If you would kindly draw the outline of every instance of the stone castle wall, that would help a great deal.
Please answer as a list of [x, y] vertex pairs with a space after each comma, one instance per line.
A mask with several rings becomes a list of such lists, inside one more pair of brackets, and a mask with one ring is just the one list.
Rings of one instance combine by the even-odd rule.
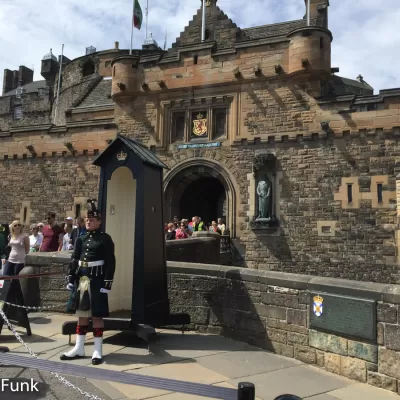
[[[83, 156], [74, 158], [52, 157], [48, 148], [49, 157], [44, 158], [4, 161], [0, 162], [1, 190], [2, 195], [0, 201], [0, 223], [9, 223], [16, 218], [22, 220], [27, 231], [31, 223], [44, 222], [47, 212], [54, 211], [57, 215], [57, 221], [62, 222], [67, 215], [72, 215], [73, 211], [74, 199], [82, 198], [86, 199], [98, 195], [98, 185], [99, 169], [91, 164], [91, 158]], [[23, 208], [26, 208], [26, 220], [23, 219]]]
[[[170, 279], [169, 294], [173, 312], [188, 312], [191, 316], [194, 328], [202, 332], [224, 335], [266, 349], [275, 353], [321, 367], [330, 372], [395, 392], [400, 388], [399, 381], [400, 343], [399, 339], [400, 321], [398, 317], [399, 287], [376, 284], [363, 284], [336, 279], [317, 278], [310, 276], [280, 273], [234, 269], [227, 267], [207, 266], [169, 262], [168, 270]], [[375, 343], [310, 329], [310, 292], [319, 290], [342, 295], [377, 300], [377, 337]]]
[[[14, 96], [0, 97], [0, 131], [8, 131], [12, 128], [16, 129], [23, 127], [34, 125], [40, 125], [51, 124], [51, 118], [52, 100], [49, 92], [48, 91], [41, 93], [27, 93], [23, 95], [22, 100], [18, 99]], [[17, 106], [21, 106], [23, 111], [20, 120], [14, 120], [14, 108]]]
[[[331, 139], [259, 146], [253, 145], [212, 149], [182, 150], [162, 154], [161, 158], [173, 169], [176, 164], [194, 161], [199, 165], [205, 160], [216, 162], [230, 174], [236, 193], [238, 231], [237, 235], [246, 249], [245, 262], [249, 268], [301, 273], [349, 279], [390, 283], [399, 283], [396, 239], [397, 221], [394, 162], [393, 154], [400, 151], [397, 139], [388, 135], [381, 135], [376, 137]], [[2, 195], [0, 213], [0, 220], [8, 222], [20, 216], [22, 207], [29, 207], [28, 220], [23, 221], [26, 225], [42, 220], [48, 210], [55, 210], [61, 222], [65, 216], [70, 215], [77, 200], [97, 196], [99, 169], [90, 164], [94, 156], [71, 156], [64, 147], [65, 155], [50, 156], [58, 147], [49, 143], [43, 149], [48, 151], [46, 157], [0, 161], [0, 170]], [[254, 208], [255, 196], [252, 168], [253, 159], [259, 153], [267, 150], [274, 152], [278, 161], [277, 204], [277, 214], [281, 225], [276, 232], [269, 233], [253, 231], [250, 224], [255, 212]], [[349, 207], [346, 195], [347, 182], [353, 184], [353, 202]], [[382, 203], [378, 203], [377, 182], [383, 185]], [[95, 134], [87, 133], [93, 137], [91, 152], [96, 145]], [[77, 134], [74, 146], [78, 147], [81, 135]], [[69, 140], [61, 137], [62, 142]], [[42, 150], [36, 143], [35, 148]]]
[[[335, 279], [267, 271], [259, 271], [214, 265], [168, 262], [168, 282], [171, 311], [189, 313], [191, 317], [191, 324], [188, 328], [208, 333], [222, 335], [254, 345], [284, 356], [294, 358], [349, 378], [395, 392], [399, 390], [400, 373], [398, 366], [400, 362], [400, 342], [399, 338], [400, 324], [400, 286], [372, 283], [362, 283], [340, 279]], [[377, 336], [375, 340], [369, 341], [357, 338], [310, 329], [310, 297], [312, 292], [322, 292], [376, 301], [376, 325]], [[33, 266], [37, 272], [61, 272], [59, 277], [40, 279], [41, 296], [44, 305], [60, 305], [54, 309], [64, 313], [68, 294], [64, 283], [70, 254], [66, 252], [52, 254], [38, 253], [28, 256], [27, 265]], [[374, 324], [373, 318], [366, 323]]]
[[[261, 146], [253, 145], [216, 149], [180, 150], [163, 159], [171, 168], [186, 162], [196, 162], [200, 165], [205, 160], [214, 161], [230, 172], [236, 191], [237, 217], [240, 241], [246, 248], [246, 263], [249, 268], [283, 271], [379, 282], [399, 282], [396, 245], [395, 240], [397, 225], [394, 164], [392, 154], [400, 150], [396, 138], [389, 135], [382, 135], [377, 137], [330, 139], [319, 141], [295, 142]], [[255, 188], [252, 168], [254, 157], [266, 151], [275, 154], [278, 162], [277, 203], [277, 213], [281, 226], [276, 232], [270, 233], [252, 231], [250, 223], [255, 214]], [[353, 184], [353, 203], [349, 205], [346, 195], [347, 183]], [[378, 203], [377, 182], [382, 182], [382, 203]]]

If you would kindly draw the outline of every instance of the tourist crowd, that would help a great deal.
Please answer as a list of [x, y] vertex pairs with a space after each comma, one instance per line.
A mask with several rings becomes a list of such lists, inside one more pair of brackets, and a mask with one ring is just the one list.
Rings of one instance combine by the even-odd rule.
[[226, 232], [226, 227], [224, 222], [222, 218], [218, 218], [218, 222], [212, 220], [211, 224], [204, 223], [199, 216], [194, 216], [190, 222], [186, 219], [179, 220], [179, 219], [176, 215], [172, 222], [165, 224], [165, 236], [166, 240], [173, 240], [184, 239], [189, 237], [193, 235], [193, 232], [202, 231], [208, 231], [217, 233], [223, 236]]
[[[46, 223], [40, 222], [30, 225], [30, 235], [26, 234], [23, 226], [20, 221], [16, 220], [9, 224], [4, 223], [0, 225], [0, 275], [7, 275], [9, 276], [18, 275], [25, 265], [25, 258], [28, 253], [33, 252], [52, 252], [73, 250], [77, 238], [86, 233], [85, 222], [83, 218], [79, 217], [74, 221], [72, 217], [67, 217], [63, 223], [57, 225], [55, 213], [49, 212], [46, 219]], [[208, 224], [203, 222], [200, 217], [196, 216], [189, 222], [186, 218], [179, 221], [178, 217], [174, 217], [173, 221], [165, 225], [165, 236], [166, 240], [171, 240], [184, 239], [193, 235], [193, 232], [202, 231], [209, 231], [224, 235], [226, 232], [225, 222], [221, 218]]]
[[1, 260], [0, 271], [0, 275], [7, 275], [9, 276], [18, 275], [25, 265], [25, 258], [28, 253], [33, 252], [51, 252], [73, 250], [77, 237], [86, 233], [85, 220], [80, 217], [74, 221], [72, 217], [67, 217], [63, 223], [57, 225], [55, 213], [49, 212], [46, 219], [46, 223], [39, 222], [35, 224], [30, 225], [30, 235], [26, 234], [23, 226], [20, 221], [16, 220], [9, 224], [0, 224], [0, 256]]

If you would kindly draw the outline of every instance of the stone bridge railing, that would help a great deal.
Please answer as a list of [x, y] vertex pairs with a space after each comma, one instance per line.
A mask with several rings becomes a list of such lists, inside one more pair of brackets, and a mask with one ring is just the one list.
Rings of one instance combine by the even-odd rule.
[[[284, 356], [291, 357], [320, 367], [337, 374], [395, 392], [400, 388], [400, 286], [335, 279], [213, 265], [168, 262], [168, 275], [169, 295], [172, 311], [188, 312], [192, 319], [192, 330], [222, 335], [246, 342]], [[367, 302], [371, 314], [365, 311], [355, 316], [366, 330], [376, 331], [375, 336], [367, 340], [347, 334], [333, 333], [335, 326], [330, 332], [312, 328], [310, 323], [313, 312], [312, 296], [316, 293], [341, 298], [336, 310], [329, 310], [329, 302], [325, 307], [325, 317], [342, 314], [344, 321], [351, 319], [354, 302]], [[66, 273], [66, 264], [70, 258], [68, 253], [37, 253], [28, 256], [27, 263], [44, 272], [57, 270]], [[60, 311], [64, 310], [67, 297], [64, 278], [43, 278], [39, 284], [46, 304], [60, 304]]]
[[208, 264], [220, 264], [220, 247], [221, 237], [219, 234], [211, 232], [195, 232], [192, 236], [186, 239], [176, 240], [170, 240], [166, 241], [166, 254], [167, 260], [185, 262], [194, 262]]

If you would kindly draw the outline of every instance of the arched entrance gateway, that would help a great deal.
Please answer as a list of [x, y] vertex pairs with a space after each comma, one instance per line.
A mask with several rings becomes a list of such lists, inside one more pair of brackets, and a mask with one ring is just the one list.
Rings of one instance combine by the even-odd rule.
[[186, 218], [190, 220], [193, 216], [197, 215], [201, 217], [204, 222], [210, 222], [220, 217], [224, 218], [231, 237], [235, 237], [236, 233], [236, 199], [235, 188], [228, 172], [221, 165], [209, 160], [200, 160], [196, 159], [180, 164], [166, 174], [164, 181], [165, 217], [170, 221], [175, 216], [181, 219]]

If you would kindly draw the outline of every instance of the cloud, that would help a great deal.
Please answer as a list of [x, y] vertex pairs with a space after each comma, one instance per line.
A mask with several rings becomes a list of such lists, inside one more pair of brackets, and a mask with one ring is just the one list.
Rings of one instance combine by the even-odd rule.
[[[18, 69], [18, 65], [35, 66], [35, 80], [42, 79], [40, 72], [41, 58], [52, 48], [54, 54], [59, 55], [64, 42], [64, 54], [71, 59], [84, 55], [86, 47], [93, 46], [100, 50], [113, 48], [115, 40], [120, 42], [120, 48], [129, 48], [132, 10], [132, 0], [41, 0], [35, 2], [31, 0], [0, 0], [0, 83], [5, 68]], [[341, 68], [339, 75], [355, 79], [360, 72], [366, 81], [374, 87], [376, 92], [380, 89], [396, 87], [400, 86], [400, 79], [397, 73], [400, 56], [396, 50], [400, 45], [400, 31], [396, 30], [400, 15], [400, 2], [396, 0], [386, 0], [379, 2], [372, 0], [355, 1], [351, 0], [331, 0], [329, 11], [329, 25], [334, 37], [332, 51], [332, 66]], [[305, 11], [304, 0], [218, 0], [218, 4], [235, 23], [242, 28], [303, 18]], [[149, 0], [150, 5], [149, 20], [149, 31], [162, 47], [166, 31], [168, 32], [167, 43], [169, 47], [194, 15], [201, 4], [200, 0]], [[145, 38], [144, 24], [141, 31], [134, 30], [134, 47], [140, 48]], [[146, 1], [140, 0], [144, 13]]]

